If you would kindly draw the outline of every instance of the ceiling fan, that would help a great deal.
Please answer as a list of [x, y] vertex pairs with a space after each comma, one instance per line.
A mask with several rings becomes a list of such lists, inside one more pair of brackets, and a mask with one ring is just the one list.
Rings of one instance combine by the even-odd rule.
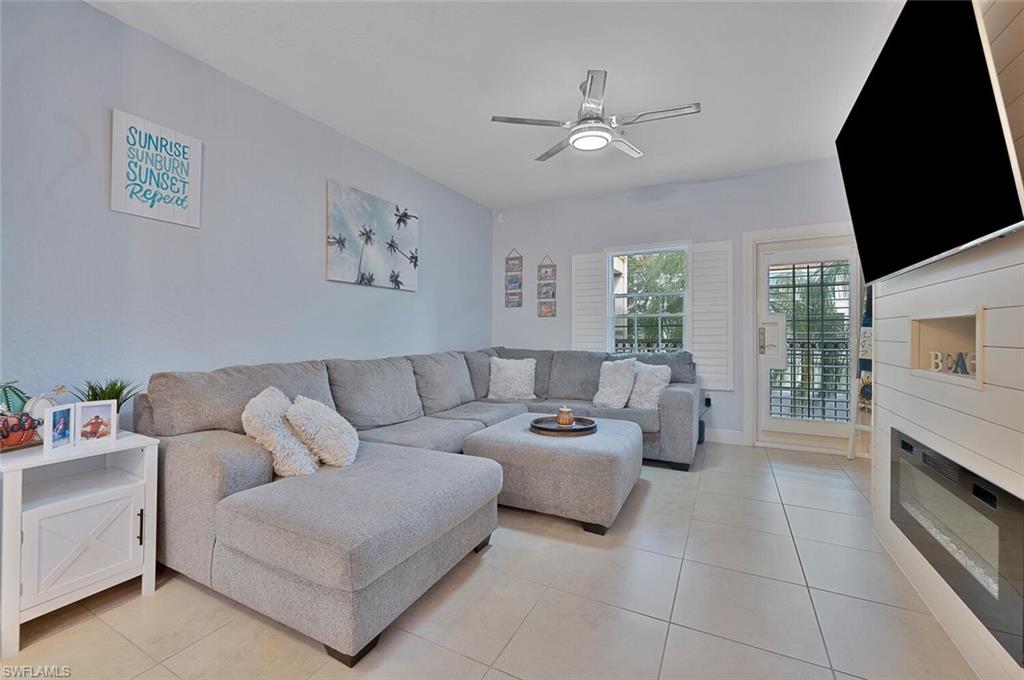
[[608, 115], [604, 114], [604, 97], [607, 72], [603, 70], [588, 70], [586, 80], [579, 85], [583, 98], [576, 120], [562, 121], [557, 120], [499, 116], [492, 116], [492, 122], [564, 128], [570, 130], [567, 136], [534, 160], [546, 161], [569, 146], [582, 151], [592, 151], [601, 149], [610, 144], [633, 158], [642, 157], [645, 153], [623, 137], [625, 126], [699, 113], [702, 105], [697, 103], [635, 113]]

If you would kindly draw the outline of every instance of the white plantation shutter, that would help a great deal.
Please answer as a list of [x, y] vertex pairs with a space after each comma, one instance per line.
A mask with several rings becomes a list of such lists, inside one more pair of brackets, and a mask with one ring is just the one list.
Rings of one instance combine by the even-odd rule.
[[572, 349], [605, 351], [609, 349], [609, 329], [607, 315], [608, 305], [607, 258], [604, 253], [572, 255]]
[[731, 241], [694, 243], [691, 248], [689, 285], [688, 295], [691, 307], [691, 320], [690, 349], [697, 364], [699, 381], [702, 388], [716, 390], [734, 390], [733, 360], [733, 245]]

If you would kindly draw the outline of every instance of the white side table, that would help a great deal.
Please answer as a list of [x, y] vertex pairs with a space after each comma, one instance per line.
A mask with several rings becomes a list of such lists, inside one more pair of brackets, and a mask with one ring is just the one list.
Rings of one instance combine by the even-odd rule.
[[16, 655], [20, 647], [20, 624], [141, 574], [143, 596], [155, 590], [155, 571], [157, 476], [157, 439], [122, 431], [115, 440], [79, 446], [69, 446], [45, 453], [40, 446], [0, 455], [0, 657]]

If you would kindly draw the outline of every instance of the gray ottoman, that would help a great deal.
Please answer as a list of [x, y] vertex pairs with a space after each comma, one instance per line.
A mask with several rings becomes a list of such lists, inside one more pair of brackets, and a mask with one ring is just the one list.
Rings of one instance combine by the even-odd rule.
[[579, 437], [558, 437], [536, 434], [529, 430], [530, 422], [539, 415], [528, 412], [471, 434], [465, 439], [464, 454], [488, 458], [500, 463], [503, 469], [503, 488], [497, 499], [499, 504], [580, 520], [585, 530], [602, 535], [611, 525], [640, 475], [642, 460], [642, 431], [636, 423], [621, 420], [597, 419], [597, 433]]

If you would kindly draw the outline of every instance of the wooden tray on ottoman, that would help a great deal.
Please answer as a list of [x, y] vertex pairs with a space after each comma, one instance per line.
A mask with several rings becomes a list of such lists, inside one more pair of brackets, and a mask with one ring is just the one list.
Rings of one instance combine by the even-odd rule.
[[558, 425], [555, 416], [535, 418], [531, 423], [530, 430], [538, 434], [549, 436], [558, 436], [567, 437], [584, 436], [592, 434], [597, 431], [597, 423], [593, 419], [582, 417], [575, 417], [573, 425], [567, 426]]

